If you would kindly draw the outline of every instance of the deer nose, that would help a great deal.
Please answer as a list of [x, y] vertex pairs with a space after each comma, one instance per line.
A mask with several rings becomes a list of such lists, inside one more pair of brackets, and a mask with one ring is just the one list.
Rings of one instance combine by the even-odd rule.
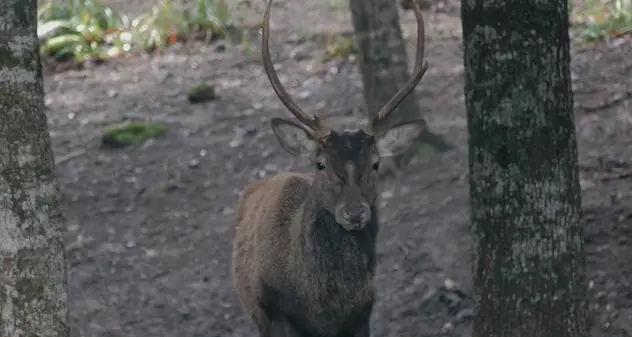
[[343, 207], [342, 212], [344, 219], [350, 223], [360, 223], [364, 222], [367, 215], [367, 207], [363, 203], [359, 202], [354, 202]]

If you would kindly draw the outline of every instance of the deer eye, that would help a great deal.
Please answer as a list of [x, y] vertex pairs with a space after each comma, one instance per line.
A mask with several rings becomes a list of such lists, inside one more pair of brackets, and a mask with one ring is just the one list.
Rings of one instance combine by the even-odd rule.
[[377, 171], [379, 169], [379, 165], [380, 163], [378, 162], [380, 161], [376, 162], [372, 165], [372, 169]]
[[323, 170], [325, 169], [325, 165], [323, 163], [319, 162], [318, 162], [316, 166], [318, 170], [322, 171]]

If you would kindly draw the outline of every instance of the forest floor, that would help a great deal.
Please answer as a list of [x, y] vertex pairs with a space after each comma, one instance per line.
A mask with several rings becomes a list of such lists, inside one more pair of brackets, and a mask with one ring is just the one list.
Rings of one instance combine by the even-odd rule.
[[[46, 74], [46, 107], [63, 195], [68, 229], [66, 239], [70, 283], [72, 336], [179, 337], [255, 337], [254, 326], [243, 313], [230, 282], [229, 271], [234, 209], [240, 189], [248, 182], [282, 170], [306, 171], [307, 167], [280, 149], [267, 123], [270, 117], [288, 115], [274, 94], [258, 60], [258, 43], [254, 43], [251, 56], [236, 49], [221, 53], [210, 47], [107, 63], [90, 69]], [[382, 228], [379, 239], [379, 298], [371, 321], [374, 337], [467, 336], [472, 326], [468, 314], [471, 285], [471, 235], [468, 203], [466, 121], [463, 99], [463, 67], [458, 6], [447, 4], [425, 13], [428, 28], [427, 59], [431, 67], [417, 89], [423, 113], [432, 129], [455, 144], [455, 149], [417, 162], [382, 185]], [[632, 39], [619, 39], [573, 50], [572, 63], [581, 176], [593, 336], [632, 336], [632, 176], [620, 173], [631, 169], [632, 145]], [[349, 16], [332, 12], [327, 2], [297, 0], [278, 3], [273, 12], [273, 54], [283, 80], [294, 84], [292, 92], [305, 110], [321, 111], [331, 125], [357, 125], [362, 119], [363, 101], [360, 76], [354, 64], [322, 67], [312, 56], [324, 49], [324, 37], [332, 27], [351, 32]], [[160, 121], [170, 125], [166, 136], [138, 146], [115, 150], [102, 148], [99, 140], [105, 128], [126, 121]], [[207, 103], [191, 104], [185, 99], [188, 88], [205, 80], [218, 87], [219, 99]], [[415, 47], [415, 24], [413, 12], [400, 12], [411, 56]], [[118, 1], [125, 10], [138, 11], [152, 2]], [[256, 20], [263, 13], [263, 0], [243, 12]]]

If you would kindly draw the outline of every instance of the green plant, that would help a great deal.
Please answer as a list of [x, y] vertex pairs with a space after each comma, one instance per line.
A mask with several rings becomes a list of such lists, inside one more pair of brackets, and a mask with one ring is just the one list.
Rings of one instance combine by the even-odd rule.
[[229, 8], [223, 0], [196, 0], [193, 10], [175, 8], [173, 0], [164, 0], [157, 6], [153, 7], [150, 13], [143, 14], [134, 19], [132, 23], [133, 38], [145, 49], [160, 48], [178, 42], [182, 42], [203, 37], [208, 41], [226, 37], [235, 30]]
[[188, 41], [203, 37], [208, 41], [220, 38], [228, 38], [232, 41], [248, 42], [250, 35], [244, 34], [236, 27], [229, 8], [223, 0], [197, 0], [192, 10], [178, 8], [173, 0], [163, 0], [149, 11], [131, 20], [124, 14], [111, 7], [103, 5], [99, 0], [70, 0], [66, 2], [49, 0], [38, 8], [38, 35], [43, 55], [54, 57], [58, 61], [74, 59], [80, 63], [93, 59], [102, 60], [123, 55], [137, 49], [150, 50], [166, 47], [174, 43]]
[[168, 127], [166, 125], [159, 123], [130, 123], [125, 125], [110, 128], [105, 131], [102, 137], [102, 145], [111, 148], [120, 148], [161, 136], [163, 136], [168, 131]]
[[191, 31], [208, 31], [215, 36], [223, 37], [228, 35], [233, 25], [233, 21], [229, 9], [224, 0], [196, 0], [195, 8], [193, 12], [185, 11], [184, 13], [187, 18], [188, 26], [187, 28]]
[[334, 35], [329, 37], [327, 43], [325, 53], [325, 60], [334, 59], [344, 59], [348, 57], [353, 54], [357, 54], [357, 48], [355, 42], [352, 38], [339, 35]]
[[131, 30], [134, 43], [141, 45], [144, 50], [160, 48], [178, 41], [179, 33], [186, 27], [184, 14], [173, 9], [173, 1], [169, 0], [163, 0], [159, 5], [152, 7], [151, 12], [141, 14], [132, 20], [132, 26]]
[[187, 95], [189, 102], [194, 103], [198, 103], [213, 100], [217, 98], [217, 94], [214, 86], [206, 83], [202, 83], [191, 87], [188, 92]]
[[41, 45], [40, 49], [43, 54], [52, 56], [59, 60], [65, 60], [73, 58], [81, 62], [91, 59], [103, 59], [119, 55], [129, 49], [130, 38], [129, 34], [125, 34], [125, 29], [129, 21], [126, 15], [104, 5], [97, 0], [73, 0], [68, 3], [54, 2], [47, 2], [38, 9], [38, 35]]
[[632, 34], [632, 0], [612, 0], [605, 2], [601, 2], [598, 0], [587, 0], [586, 7], [577, 14], [581, 18], [579, 24], [580, 27], [579, 34], [584, 41], [594, 41], [601, 40], [612, 37], [616, 37], [624, 35]]

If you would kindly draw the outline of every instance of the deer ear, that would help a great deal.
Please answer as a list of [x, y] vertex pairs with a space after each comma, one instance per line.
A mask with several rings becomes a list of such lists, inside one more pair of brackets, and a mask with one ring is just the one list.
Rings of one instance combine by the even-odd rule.
[[418, 119], [398, 124], [377, 135], [377, 149], [380, 156], [385, 157], [396, 156], [406, 151], [413, 143], [426, 129], [426, 122], [422, 119]]
[[274, 133], [281, 146], [289, 153], [295, 156], [311, 156], [317, 151], [317, 140], [312, 133], [300, 124], [287, 120], [279, 118], [273, 118], [271, 121], [271, 126]]

